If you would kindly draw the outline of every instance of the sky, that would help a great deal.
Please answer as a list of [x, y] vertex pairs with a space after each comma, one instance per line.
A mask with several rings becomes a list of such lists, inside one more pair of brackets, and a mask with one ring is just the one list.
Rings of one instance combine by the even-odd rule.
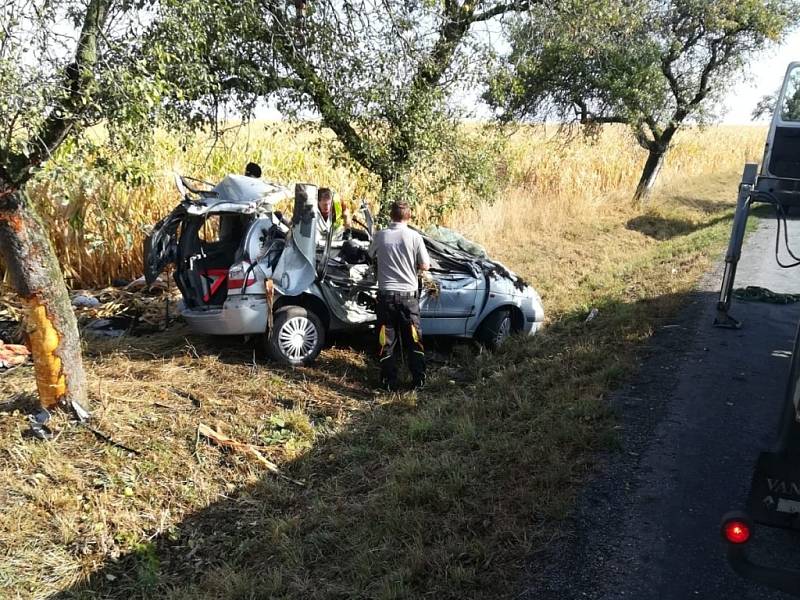
[[780, 86], [789, 63], [793, 61], [800, 61], [800, 30], [788, 37], [780, 47], [765, 53], [752, 63], [743, 82], [732, 84], [732, 89], [726, 94], [724, 104], [725, 108], [719, 112], [722, 123], [737, 124], [744, 124], [753, 123], [750, 116], [758, 101], [765, 95], [774, 93]]
[[[718, 113], [720, 122], [727, 124], [755, 124], [750, 115], [763, 96], [774, 93], [780, 86], [789, 63], [793, 61], [800, 61], [800, 31], [796, 31], [781, 45], [758, 56], [747, 70], [743, 79], [731, 84], [730, 92], [726, 94]], [[460, 103], [470, 112], [470, 107], [477, 118], [489, 118], [490, 112], [481, 106], [475, 112], [474, 103], [478, 101], [478, 92], [461, 99]], [[272, 103], [264, 103], [256, 111], [256, 118], [270, 120], [281, 120], [282, 116]], [[769, 116], [761, 118], [761, 122], [768, 121]]]

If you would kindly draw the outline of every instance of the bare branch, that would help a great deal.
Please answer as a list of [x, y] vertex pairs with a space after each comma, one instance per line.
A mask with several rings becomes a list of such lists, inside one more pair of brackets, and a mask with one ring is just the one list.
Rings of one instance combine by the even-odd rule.
[[12, 166], [10, 173], [16, 186], [21, 186], [30, 178], [41, 163], [48, 158], [67, 136], [79, 118], [87, 103], [87, 94], [93, 81], [93, 70], [98, 60], [97, 40], [105, 22], [112, 0], [91, 0], [86, 10], [83, 24], [76, 49], [74, 62], [67, 67], [64, 76], [64, 85], [68, 92], [51, 111], [38, 133], [36, 142], [32, 151], [28, 157], [13, 155], [9, 157], [9, 162]]
[[498, 4], [482, 12], [474, 14], [470, 20], [473, 23], [486, 21], [501, 15], [513, 12], [520, 12], [529, 10], [534, 5], [539, 3], [538, 0], [518, 0], [516, 1], [502, 4]]
[[573, 101], [575, 105], [575, 112], [579, 123], [583, 125], [600, 124], [624, 124], [629, 122], [630, 120], [621, 116], [605, 115], [598, 115], [589, 110], [587, 103], [582, 99], [575, 99]]

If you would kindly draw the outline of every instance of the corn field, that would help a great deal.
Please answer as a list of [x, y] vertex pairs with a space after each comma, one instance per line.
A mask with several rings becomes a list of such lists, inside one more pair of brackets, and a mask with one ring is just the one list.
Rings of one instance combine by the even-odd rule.
[[[334, 188], [347, 203], [361, 197], [374, 201], [378, 187], [377, 180], [359, 167], [333, 160], [318, 136], [286, 124], [255, 123], [245, 128], [235, 128], [213, 143], [211, 137], [198, 134], [192, 143], [182, 146], [165, 135], [156, 142], [145, 163], [130, 166], [150, 175], [134, 186], [101, 174], [89, 164], [80, 169], [57, 157], [26, 189], [47, 224], [68, 283], [73, 287], [103, 287], [116, 279], [130, 280], [142, 274], [142, 244], [150, 226], [170, 211], [179, 199], [173, 183], [173, 171], [214, 182], [227, 173], [241, 173], [247, 161], [260, 163], [264, 178], [279, 182], [308, 181]], [[436, 219], [469, 232], [487, 224], [487, 219], [511, 220], [517, 210], [534, 211], [540, 215], [536, 227], [547, 228], [560, 219], [579, 214], [585, 216], [630, 199], [646, 156], [625, 127], [607, 126], [596, 136], [588, 137], [553, 126], [534, 126], [517, 129], [505, 137], [495, 170], [498, 198], [472, 198], [463, 190], [449, 188], [440, 193], [451, 198], [447, 205], [470, 209], [439, 215], [418, 206], [415, 217], [420, 226]], [[668, 155], [661, 182], [721, 171], [739, 171], [745, 161], [759, 160], [766, 132], [761, 127], [717, 127], [684, 130]]]

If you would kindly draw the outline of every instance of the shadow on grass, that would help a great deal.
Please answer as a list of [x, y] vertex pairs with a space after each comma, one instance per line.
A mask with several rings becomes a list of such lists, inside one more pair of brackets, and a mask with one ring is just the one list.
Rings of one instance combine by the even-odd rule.
[[[593, 470], [596, 452], [614, 445], [613, 418], [603, 396], [629, 373], [650, 332], [684, 304], [689, 295], [672, 294], [630, 303], [610, 301], [596, 305], [600, 312], [588, 324], [582, 311], [569, 314], [534, 338], [516, 338], [494, 354], [457, 344], [450, 355], [450, 365], [433, 371], [429, 387], [419, 395], [378, 396], [358, 411], [345, 429], [322, 436], [306, 455], [281, 467], [290, 478], [306, 482], [303, 487], [269, 475], [189, 516], [173, 529], [132, 547], [129, 552], [91, 574], [86, 581], [52, 597], [61, 600], [80, 598], [218, 598], [235, 599], [286, 598], [503, 598], [515, 589], [525, 559], [562, 536], [561, 522], [572, 507], [576, 492]], [[335, 356], [311, 369], [298, 369], [291, 373], [335, 383], [344, 367], [357, 370], [366, 378], [373, 364], [345, 362]], [[465, 376], [459, 385], [446, 373], [456, 369]], [[713, 294], [705, 294], [702, 301], [714, 302]]]
[[0, 404], [0, 413], [12, 413], [16, 410], [26, 414], [34, 414], [40, 410], [39, 398], [34, 394], [22, 392], [18, 392], [4, 399]]
[[678, 237], [688, 235], [697, 231], [711, 227], [719, 223], [731, 219], [730, 215], [720, 216], [708, 221], [698, 222], [689, 219], [668, 217], [655, 214], [645, 214], [630, 219], [626, 224], [627, 228], [641, 233], [658, 241], [665, 241]]
[[[113, 353], [133, 359], [167, 359], [189, 356], [197, 358], [212, 357], [224, 364], [233, 365], [250, 364], [276, 373], [290, 381], [308, 380], [329, 386], [334, 392], [362, 397], [372, 397], [371, 393], [365, 394], [352, 387], [340, 384], [348, 374], [361, 370], [360, 381], [372, 388], [377, 387], [380, 379], [379, 370], [375, 364], [372, 369], [351, 361], [353, 351], [360, 356], [371, 356], [376, 348], [375, 332], [367, 329], [344, 333], [334, 332], [328, 336], [324, 351], [310, 368], [298, 369], [278, 363], [267, 356], [263, 341], [256, 335], [247, 340], [242, 336], [206, 336], [194, 334], [184, 325], [179, 324], [166, 331], [154, 335], [130, 336], [123, 338], [89, 337], [84, 339], [84, 355], [97, 358]], [[475, 343], [448, 337], [425, 337], [428, 362], [434, 365], [446, 363], [454, 348]]]
[[688, 195], [677, 194], [670, 197], [670, 203], [699, 211], [708, 214], [718, 214], [735, 208], [735, 193], [729, 200], [716, 200]]

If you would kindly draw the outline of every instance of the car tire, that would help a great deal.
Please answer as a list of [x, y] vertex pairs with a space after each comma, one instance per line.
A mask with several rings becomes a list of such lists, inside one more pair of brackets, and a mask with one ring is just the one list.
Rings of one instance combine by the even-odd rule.
[[479, 327], [475, 337], [478, 342], [491, 350], [497, 350], [515, 330], [514, 328], [512, 315], [510, 310], [506, 308], [501, 308], [496, 310], [486, 317]]
[[318, 356], [323, 346], [325, 339], [325, 328], [320, 318], [312, 311], [300, 306], [286, 306], [277, 310], [274, 315], [272, 331], [267, 333], [266, 339], [267, 353], [276, 361], [293, 366], [299, 366], [311, 364]]

